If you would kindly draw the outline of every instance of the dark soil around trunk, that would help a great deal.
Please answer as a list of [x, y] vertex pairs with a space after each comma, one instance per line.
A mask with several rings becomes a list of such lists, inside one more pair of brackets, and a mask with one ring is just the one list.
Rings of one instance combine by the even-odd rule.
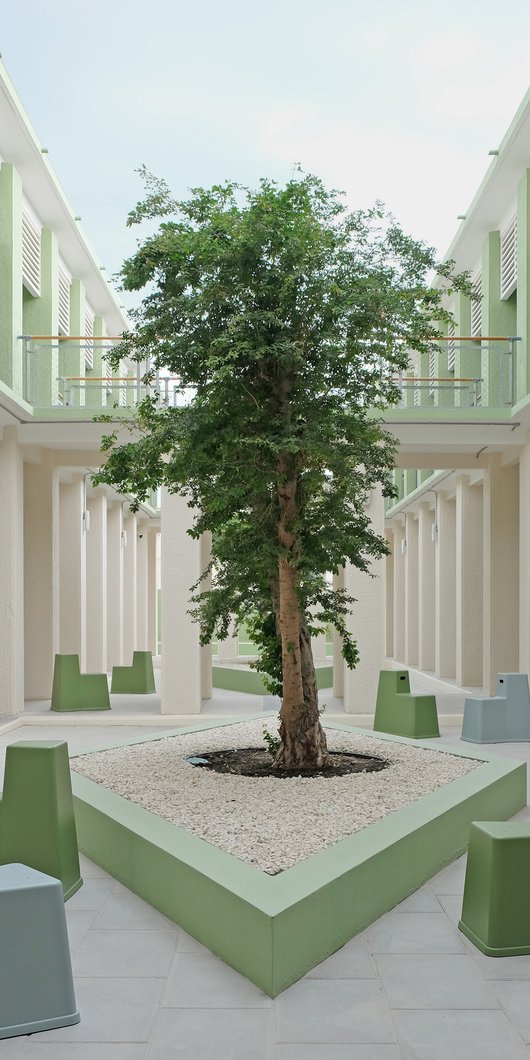
[[296, 777], [312, 778], [317, 777], [339, 777], [354, 773], [379, 771], [387, 767], [388, 762], [381, 758], [348, 752], [328, 752], [331, 760], [331, 766], [317, 770], [274, 768], [273, 760], [265, 748], [242, 748], [202, 753], [196, 756], [189, 756], [188, 760], [191, 764], [220, 773], [254, 777], [271, 777], [280, 779]]

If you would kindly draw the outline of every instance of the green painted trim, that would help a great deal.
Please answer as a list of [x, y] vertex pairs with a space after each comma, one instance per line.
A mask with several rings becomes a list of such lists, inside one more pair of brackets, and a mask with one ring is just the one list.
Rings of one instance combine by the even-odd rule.
[[[263, 695], [268, 694], [264, 681], [264, 675], [248, 668], [212, 665], [212, 679], [213, 687], [250, 694]], [[317, 681], [317, 685], [319, 689], [332, 687], [333, 681], [333, 665], [315, 666]]]
[[[270, 995], [274, 997], [466, 850], [470, 824], [476, 818], [506, 819], [526, 804], [526, 765], [491, 755], [437, 744], [435, 749], [482, 761], [484, 766], [276, 876], [270, 876], [146, 811], [74, 772], [72, 777], [79, 843], [84, 853]], [[168, 736], [163, 733], [107, 745], [123, 746]], [[433, 748], [429, 742], [411, 741], [378, 734], [377, 738]], [[175, 734], [218, 727], [212, 722], [178, 730]], [[370, 731], [333, 724], [330, 728], [372, 736]]]

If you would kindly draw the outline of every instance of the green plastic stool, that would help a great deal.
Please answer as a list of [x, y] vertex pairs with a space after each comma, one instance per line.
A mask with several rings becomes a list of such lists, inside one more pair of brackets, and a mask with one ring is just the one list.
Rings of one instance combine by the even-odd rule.
[[156, 692], [153, 668], [152, 655], [151, 651], [134, 651], [132, 666], [114, 666], [112, 672], [111, 693], [126, 693], [146, 694]]
[[80, 871], [67, 742], [48, 741], [38, 742], [22, 741], [7, 746], [3, 796], [0, 802], [0, 864], [19, 862], [61, 880], [65, 901], [83, 885]]
[[489, 822], [476, 822], [471, 825], [462, 912], [458, 927], [483, 953], [493, 957], [530, 954], [530, 822]]
[[85, 710], [104, 710], [111, 709], [109, 696], [107, 674], [81, 674], [78, 654], [56, 654], [55, 659], [51, 705], [51, 710], [69, 712]]
[[80, 1016], [76, 1006], [63, 898], [59, 881], [22, 864], [8, 864], [0, 867], [0, 948], [2, 955], [0, 966], [0, 1039], [73, 1025], [80, 1022]]
[[373, 730], [416, 739], [440, 737], [435, 695], [414, 695], [410, 693], [409, 671], [383, 670], [380, 672]]

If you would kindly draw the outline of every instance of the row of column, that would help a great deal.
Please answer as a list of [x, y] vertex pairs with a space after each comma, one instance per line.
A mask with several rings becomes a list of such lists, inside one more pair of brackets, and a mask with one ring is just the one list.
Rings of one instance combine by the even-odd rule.
[[415, 512], [406, 512], [400, 524], [392, 526], [389, 535], [391, 554], [387, 562], [387, 654], [408, 665], [456, 680], [461, 685], [481, 686], [489, 693], [494, 692], [496, 673], [518, 671], [520, 654], [519, 635], [519, 604], [522, 597], [520, 574], [520, 542], [526, 540], [519, 528], [520, 464], [504, 465], [500, 454], [493, 454], [481, 480], [477, 481], [464, 474], [457, 479], [454, 496], [442, 491], [430, 491]]
[[16, 714], [23, 710], [24, 699], [45, 699], [50, 697], [55, 653], [78, 653], [82, 670], [107, 673], [113, 665], [131, 662], [133, 649], [156, 650], [157, 531], [148, 520], [130, 512], [127, 504], [109, 499], [103, 489], [90, 490], [86, 474], [60, 468], [60, 453], [43, 449], [25, 462], [15, 428], [5, 428], [0, 439], [0, 679], [0, 714]]

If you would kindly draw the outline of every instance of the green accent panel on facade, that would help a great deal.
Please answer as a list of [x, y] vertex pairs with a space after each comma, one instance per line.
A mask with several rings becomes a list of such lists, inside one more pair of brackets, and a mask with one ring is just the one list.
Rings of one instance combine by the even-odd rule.
[[[83, 386], [79, 382], [79, 377], [85, 377], [85, 355], [84, 344], [79, 341], [66, 341], [61, 343], [59, 353], [59, 375], [65, 379], [64, 386], [64, 405], [84, 407], [85, 403], [85, 394]], [[74, 278], [71, 283], [70, 290], [70, 336], [85, 336], [85, 307], [86, 303], [84, 286], [79, 279]]]
[[[24, 289], [23, 318], [23, 335], [41, 335], [56, 336], [58, 332], [58, 245], [56, 236], [52, 231], [43, 229], [41, 233], [41, 295], [35, 298]], [[57, 342], [43, 341], [29, 343], [29, 356], [30, 360], [29, 375], [30, 384], [28, 397], [33, 405], [45, 405], [50, 406], [57, 404], [58, 382], [58, 353]]]
[[[512, 336], [516, 334], [516, 318], [515, 301], [513, 297], [504, 301], [500, 299], [500, 231], [493, 231], [488, 233], [483, 245], [482, 260], [483, 293], [482, 312], [482, 335], [487, 336]], [[482, 405], [489, 407], [502, 407], [512, 402], [512, 371], [514, 367], [504, 345], [496, 343], [483, 343], [481, 363], [482, 387]]]
[[[93, 376], [95, 382], [91, 385], [88, 379], [85, 397], [85, 402], [87, 406], [97, 410], [107, 406], [107, 398], [111, 399], [110, 404], [112, 405], [111, 394], [107, 395], [106, 389], [101, 381], [101, 377], [105, 375], [105, 371], [106, 365], [103, 359], [104, 344], [98, 340], [93, 343], [93, 369], [83, 371], [88, 377]], [[95, 316], [94, 321], [93, 333], [95, 337], [100, 337], [106, 334], [105, 324], [101, 316]], [[85, 331], [85, 327], [83, 327], [82, 335]]]
[[513, 956], [530, 953], [530, 904], [528, 900], [528, 882], [530, 875], [530, 824], [526, 822], [501, 822], [495, 821], [478, 821], [471, 826], [460, 929], [483, 953], [493, 957]]
[[13, 166], [3, 162], [0, 166], [0, 273], [2, 277], [0, 288], [0, 380], [18, 395], [23, 397], [22, 345], [18, 337], [22, 332], [23, 325], [22, 308], [22, 185], [17, 172]]
[[517, 199], [517, 287], [516, 310], [516, 335], [522, 340], [516, 344], [515, 354], [516, 366], [516, 400], [520, 401], [530, 392], [530, 170], [527, 169], [518, 186]]
[[132, 666], [114, 666], [112, 672], [111, 693], [147, 694], [156, 692], [153, 668], [152, 655], [151, 651], [133, 651]]
[[[480, 339], [475, 342], [456, 342], [455, 363], [455, 375], [456, 379], [473, 380], [481, 380], [481, 348]], [[471, 336], [471, 300], [463, 293], [457, 291], [455, 295], [455, 333], [458, 338], [467, 338]], [[480, 392], [480, 383], [466, 383], [458, 384], [455, 390], [455, 406], [464, 408], [476, 403], [476, 391]]]
[[[506, 819], [526, 804], [526, 764], [466, 751], [465, 756], [482, 761], [480, 768], [276, 876], [269, 876], [73, 772], [73, 787], [80, 848], [95, 862], [183, 928], [272, 997], [278, 994], [369, 924], [406, 897], [466, 849], [471, 822], [479, 817]], [[333, 724], [329, 728], [370, 735], [367, 731]], [[199, 725], [175, 733], [202, 731], [211, 726]], [[456, 748], [436, 748], [461, 755]], [[131, 742], [138, 743], [153, 739], [145, 736]], [[395, 738], [380, 736], [392, 743]]]
[[51, 703], [50, 710], [58, 712], [73, 712], [85, 710], [106, 710], [111, 709], [109, 696], [107, 674], [81, 674], [78, 654], [56, 654], [55, 659]]
[[61, 880], [66, 901], [83, 884], [80, 873], [67, 742], [45, 741], [40, 742], [22, 741], [7, 746], [3, 794], [0, 804], [0, 864], [21, 863]]
[[[212, 665], [212, 687], [251, 694], [264, 695], [268, 694], [264, 681], [264, 675], [256, 671], [240, 666], [220, 666]], [[331, 687], [333, 683], [333, 665], [317, 665], [315, 669], [317, 680], [317, 687], [321, 689]]]

